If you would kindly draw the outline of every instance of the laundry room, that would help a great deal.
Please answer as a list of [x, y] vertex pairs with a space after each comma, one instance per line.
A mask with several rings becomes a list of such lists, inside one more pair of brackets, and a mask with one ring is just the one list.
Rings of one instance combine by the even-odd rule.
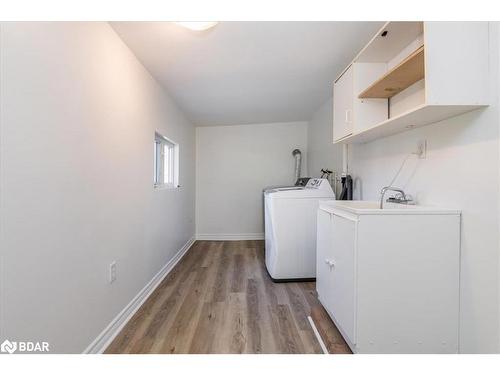
[[0, 22], [0, 340], [2, 353], [101, 354], [202, 354], [337, 354], [356, 359], [364, 354], [500, 354], [500, 135], [499, 94], [500, 23], [492, 21], [405, 21], [392, 20], [296, 21], [180, 21], [126, 20], [71, 22]]

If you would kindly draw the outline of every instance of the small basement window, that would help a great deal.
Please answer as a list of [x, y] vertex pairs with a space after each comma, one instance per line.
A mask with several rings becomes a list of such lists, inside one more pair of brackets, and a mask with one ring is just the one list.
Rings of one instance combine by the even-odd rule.
[[175, 188], [179, 187], [178, 183], [179, 169], [179, 145], [158, 133], [155, 133], [154, 148], [154, 188]]

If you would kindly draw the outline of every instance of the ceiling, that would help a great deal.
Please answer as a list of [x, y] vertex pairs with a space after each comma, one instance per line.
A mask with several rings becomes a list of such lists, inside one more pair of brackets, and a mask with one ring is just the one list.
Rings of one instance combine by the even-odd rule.
[[198, 126], [244, 124], [309, 120], [311, 116], [332, 94], [332, 82], [336, 77], [381, 26], [383, 22], [222, 22], [213, 28], [202, 32], [190, 31], [170, 22], [112, 22], [112, 26], [119, 35], [156, 79], [164, 86], [189, 119]]

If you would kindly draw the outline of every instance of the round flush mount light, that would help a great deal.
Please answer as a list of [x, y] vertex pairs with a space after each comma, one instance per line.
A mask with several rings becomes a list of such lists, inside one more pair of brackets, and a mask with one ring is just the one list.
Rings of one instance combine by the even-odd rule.
[[193, 31], [203, 31], [211, 28], [217, 25], [218, 23], [219, 22], [210, 21], [198, 22], [191, 21], [187, 22], [173, 22], [176, 24], [183, 27]]

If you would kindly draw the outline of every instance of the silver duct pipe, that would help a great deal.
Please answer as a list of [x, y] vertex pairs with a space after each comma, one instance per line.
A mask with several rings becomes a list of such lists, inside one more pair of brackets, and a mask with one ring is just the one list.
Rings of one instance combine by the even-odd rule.
[[301, 151], [298, 149], [294, 149], [292, 152], [293, 157], [294, 155], [295, 161], [295, 179], [294, 183], [300, 178], [301, 174], [301, 161], [302, 163], [301, 156]]

